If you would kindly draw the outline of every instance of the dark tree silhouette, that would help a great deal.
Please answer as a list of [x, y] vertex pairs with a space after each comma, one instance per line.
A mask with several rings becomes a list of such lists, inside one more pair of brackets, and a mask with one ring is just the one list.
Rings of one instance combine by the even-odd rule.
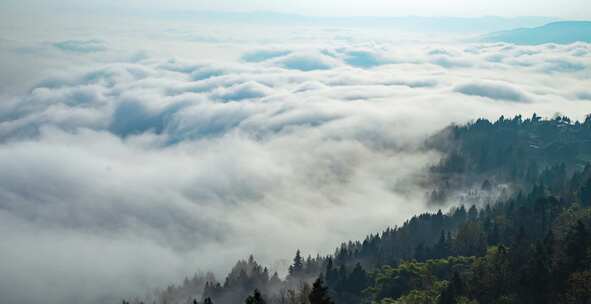
[[311, 294], [310, 292], [309, 298], [310, 304], [334, 304], [334, 303], [330, 298], [328, 295], [328, 288], [323, 286], [323, 282], [321, 278], [318, 278], [313, 284]]
[[266, 304], [266, 302], [263, 298], [261, 293], [260, 293], [258, 289], [255, 289], [253, 295], [247, 297], [245, 301], [246, 304]]
[[581, 203], [584, 207], [588, 207], [591, 206], [591, 179], [589, 179], [581, 190], [580, 197]]
[[296, 276], [302, 273], [304, 264], [303, 263], [303, 259], [301, 256], [300, 250], [298, 250], [297, 249], [296, 254], [293, 260], [293, 264], [289, 267], [289, 274], [293, 276]]

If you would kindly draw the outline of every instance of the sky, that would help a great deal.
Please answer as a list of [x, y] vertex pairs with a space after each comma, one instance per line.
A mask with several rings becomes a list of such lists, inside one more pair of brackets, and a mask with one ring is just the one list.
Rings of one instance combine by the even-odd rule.
[[[401, 223], [414, 214], [448, 207], [427, 204], [423, 180], [428, 168], [442, 157], [437, 152], [421, 149], [424, 140], [452, 123], [461, 124], [482, 117], [493, 119], [515, 115], [552, 117], [559, 113], [581, 121], [591, 110], [591, 45], [587, 43], [528, 45], [481, 42], [482, 29], [511, 27], [516, 23], [498, 20], [469, 32], [420, 32], [386, 26], [360, 27], [331, 24], [241, 24], [167, 18], [142, 13], [129, 17], [138, 5], [162, 13], [168, 9], [249, 10], [275, 10], [314, 15], [384, 14], [456, 15], [548, 15], [565, 18], [589, 14], [583, 2], [510, 2], [447, 1], [444, 8], [439, 1], [403, 1], [355, 1], [345, 8], [341, 2], [272, 1], [134, 1], [3, 1], [0, 7], [0, 58], [0, 252], [0, 303], [114, 303], [125, 297], [140, 296], [200, 271], [213, 271], [221, 278], [237, 259], [253, 254], [258, 261], [284, 274], [284, 261], [290, 259], [298, 248], [310, 255], [331, 253], [340, 242], [357, 239]], [[519, 24], [538, 25], [546, 19], [526, 20]]]
[[23, 12], [42, 12], [57, 13], [72, 9], [87, 11], [106, 9], [112, 13], [116, 10], [209, 10], [232, 11], [272, 11], [317, 16], [450, 16], [476, 17], [481, 16], [503, 16], [507, 17], [526, 16], [545, 16], [569, 19], [591, 19], [591, 9], [586, 0], [567, 0], [569, 1], [551, 0], [546, 1], [530, 0], [517, 1], [505, 0], [492, 1], [486, 0], [417, 0], [413, 1], [391, 0], [350, 0], [346, 1], [334, 0], [315, 1], [311, 0], [175, 0], [168, 1], [156, 0], [125, 0], [121, 1], [107, 0], [102, 1], [96, 0], [85, 1], [63, 0], [54, 1], [50, 0], [4, 0], [0, 6], [7, 8], [16, 8]]

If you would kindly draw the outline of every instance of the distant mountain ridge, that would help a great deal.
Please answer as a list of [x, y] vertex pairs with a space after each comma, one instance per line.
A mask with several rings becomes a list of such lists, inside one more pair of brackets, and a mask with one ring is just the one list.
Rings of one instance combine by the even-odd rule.
[[149, 15], [153, 17], [201, 22], [241, 23], [256, 24], [273, 24], [319, 26], [379, 27], [410, 31], [473, 33], [479, 32], [483, 33], [507, 30], [523, 27], [534, 27], [560, 20], [552, 17], [537, 17], [533, 16], [513, 17], [484, 16], [480, 17], [448, 17], [402, 16], [311, 16], [274, 12], [267, 11], [235, 12], [211, 11], [168, 11], [154, 15]]
[[503, 42], [526, 45], [536, 45], [548, 43], [567, 44], [578, 42], [591, 42], [591, 21], [560, 21], [547, 24], [543, 26], [531, 28], [520, 28], [512, 30], [492, 33], [483, 37], [483, 42]]

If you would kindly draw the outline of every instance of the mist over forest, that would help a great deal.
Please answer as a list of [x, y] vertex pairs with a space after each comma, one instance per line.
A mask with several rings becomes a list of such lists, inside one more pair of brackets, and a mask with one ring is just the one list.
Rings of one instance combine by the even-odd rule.
[[[449, 10], [434, 3], [428, 14], [411, 13], [427, 4], [407, 4], [386, 15], [384, 1], [370, 0], [373, 10], [330, 14], [330, 1], [315, 7], [307, 0], [298, 5], [286, 0], [285, 11], [268, 3], [249, 4], [233, 0], [137, 4], [133, 2], [7, 1], [0, 5], [0, 269], [0, 303], [316, 304], [489, 303], [589, 303], [591, 284], [591, 48], [585, 3], [570, 2], [571, 13], [540, 4], [540, 17], [524, 17], [520, 6], [506, 6], [513, 13], [501, 16], [495, 5], [451, 3]], [[492, 15], [483, 18], [480, 8]]]

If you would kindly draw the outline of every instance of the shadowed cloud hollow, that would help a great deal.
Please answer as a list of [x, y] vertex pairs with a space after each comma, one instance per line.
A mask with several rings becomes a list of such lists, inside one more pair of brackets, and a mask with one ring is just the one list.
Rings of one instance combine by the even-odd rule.
[[520, 102], [525, 102], [529, 99], [518, 89], [511, 86], [507, 84], [497, 83], [491, 83], [479, 82], [477, 83], [470, 83], [464, 84], [457, 86], [454, 90], [457, 92], [467, 95], [484, 97], [496, 100], [500, 100]]
[[69, 40], [67, 41], [57, 42], [52, 45], [59, 49], [67, 52], [82, 53], [88, 53], [99, 52], [107, 50], [102, 41], [98, 40]]
[[299, 52], [301, 53], [296, 53], [285, 56], [276, 60], [275, 63], [279, 66], [289, 69], [304, 71], [325, 70], [331, 69], [336, 66], [337, 62], [333, 58], [329, 57], [317, 52]]

